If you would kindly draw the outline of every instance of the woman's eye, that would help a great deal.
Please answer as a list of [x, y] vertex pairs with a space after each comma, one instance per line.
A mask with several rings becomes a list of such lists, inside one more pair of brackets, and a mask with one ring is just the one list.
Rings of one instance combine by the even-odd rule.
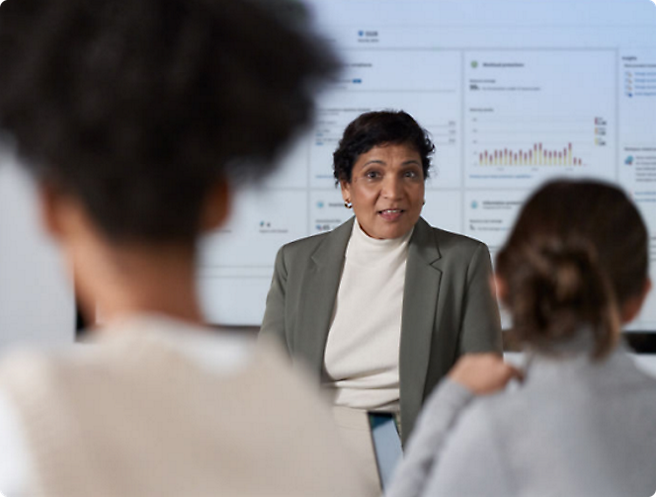
[[365, 176], [370, 179], [375, 179], [380, 177], [380, 175], [378, 171], [367, 171], [369, 172], [365, 173]]
[[410, 178], [414, 178], [413, 179], [418, 177], [418, 173], [417, 172], [412, 170], [409, 170], [404, 173], [404, 177]]

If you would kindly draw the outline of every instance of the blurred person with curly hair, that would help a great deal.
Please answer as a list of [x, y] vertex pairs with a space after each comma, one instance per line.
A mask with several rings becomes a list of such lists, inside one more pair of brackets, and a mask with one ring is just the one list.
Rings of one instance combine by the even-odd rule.
[[83, 312], [92, 317], [97, 305], [103, 312], [103, 325], [92, 332], [93, 346], [57, 351], [26, 351], [9, 354], [0, 367], [0, 491], [10, 495], [42, 495], [67, 497], [256, 495], [333, 496], [359, 495], [360, 482], [333, 432], [332, 421], [310, 387], [296, 377], [273, 343], [259, 343], [226, 329], [216, 333], [204, 326], [195, 287], [196, 240], [203, 232], [221, 226], [228, 216], [234, 184], [266, 176], [279, 150], [312, 119], [314, 91], [339, 67], [332, 53], [301, 25], [265, 9], [265, 4], [238, 0], [7, 0], [0, 8], [0, 126], [37, 182], [44, 224], [73, 267]]

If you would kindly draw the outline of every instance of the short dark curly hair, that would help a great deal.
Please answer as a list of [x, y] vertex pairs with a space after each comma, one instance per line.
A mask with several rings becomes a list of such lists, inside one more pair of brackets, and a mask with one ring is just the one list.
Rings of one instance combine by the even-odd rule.
[[295, 22], [250, 0], [6, 0], [0, 8], [0, 124], [17, 143], [19, 153], [34, 173], [80, 200], [99, 227], [114, 241], [193, 241], [199, 232], [201, 208], [210, 188], [221, 178], [261, 177], [269, 171], [282, 146], [312, 119], [316, 86], [334, 75], [339, 63], [324, 42], [309, 34], [295, 9]]
[[404, 111], [385, 110], [365, 113], [360, 115], [347, 126], [336, 150], [333, 155], [334, 176], [338, 184], [342, 181], [351, 182], [353, 167], [359, 156], [377, 146], [389, 144], [406, 144], [415, 149], [421, 157], [424, 180], [428, 177], [431, 164], [431, 157], [435, 149], [428, 132], [419, 125], [414, 118]]

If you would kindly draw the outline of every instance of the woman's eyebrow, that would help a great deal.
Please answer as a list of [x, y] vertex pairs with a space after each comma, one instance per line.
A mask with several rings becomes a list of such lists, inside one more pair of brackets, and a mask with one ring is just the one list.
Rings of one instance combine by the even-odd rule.
[[[380, 164], [385, 165], [387, 164], [384, 160], [380, 159], [372, 159], [364, 163], [363, 167], [372, 164]], [[410, 159], [401, 163], [402, 166], [411, 165], [421, 165], [420, 161], [414, 159]]]

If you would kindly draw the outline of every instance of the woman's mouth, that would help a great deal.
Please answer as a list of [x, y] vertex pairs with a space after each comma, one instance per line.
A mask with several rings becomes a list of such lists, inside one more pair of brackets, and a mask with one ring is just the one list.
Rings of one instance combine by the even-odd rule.
[[382, 216], [381, 217], [387, 221], [394, 221], [398, 219], [405, 211], [402, 209], [386, 209], [378, 212], [378, 214]]

